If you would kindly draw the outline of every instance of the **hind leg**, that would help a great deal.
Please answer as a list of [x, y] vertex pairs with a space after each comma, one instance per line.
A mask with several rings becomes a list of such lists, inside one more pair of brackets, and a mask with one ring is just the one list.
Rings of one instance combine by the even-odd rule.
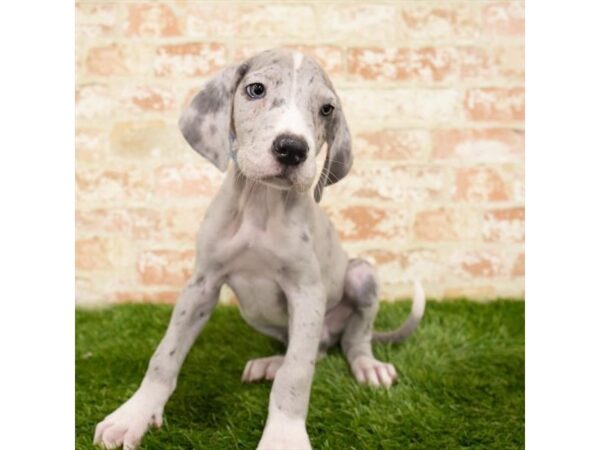
[[378, 288], [375, 270], [371, 264], [361, 259], [351, 259], [348, 265], [344, 285], [344, 301], [351, 305], [353, 310], [341, 338], [341, 346], [355, 377], [359, 383], [366, 383], [378, 387], [382, 386], [389, 387], [398, 376], [393, 365], [379, 361], [372, 355], [372, 335], [373, 325], [378, 309]]

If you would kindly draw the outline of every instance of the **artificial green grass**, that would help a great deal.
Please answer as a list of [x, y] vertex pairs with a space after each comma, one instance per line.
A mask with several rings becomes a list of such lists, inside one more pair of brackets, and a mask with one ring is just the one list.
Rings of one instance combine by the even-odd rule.
[[[398, 382], [388, 391], [357, 385], [338, 349], [317, 364], [307, 425], [314, 449], [511, 449], [524, 447], [524, 302], [506, 301], [481, 304], [462, 302], [429, 303], [422, 325], [406, 343], [376, 345], [374, 351], [377, 358], [394, 363], [398, 371]], [[220, 307], [216, 311], [191, 351], [182, 369], [176, 391], [166, 406], [163, 428], [153, 429], [144, 437], [142, 449], [255, 449], [266, 418], [270, 383], [248, 384], [239, 382], [246, 360], [282, 352], [282, 346], [245, 325], [236, 308]], [[166, 327], [171, 307], [150, 305], [125, 305], [99, 311], [78, 310], [76, 314], [76, 445], [78, 449], [92, 449], [93, 427], [133, 393], [141, 380], [148, 362]], [[382, 304], [376, 325], [378, 329], [393, 328], [407, 318], [409, 303]]]

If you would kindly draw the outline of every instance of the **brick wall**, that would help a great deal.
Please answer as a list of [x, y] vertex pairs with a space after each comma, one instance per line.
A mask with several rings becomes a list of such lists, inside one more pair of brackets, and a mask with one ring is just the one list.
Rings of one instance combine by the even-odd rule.
[[441, 298], [467, 297], [477, 299], [524, 295], [524, 3], [514, 1], [411, 1], [158, 2], [77, 2], [76, 7], [76, 291], [77, 302], [173, 301], [193, 266], [194, 235], [206, 207], [224, 176], [190, 149], [179, 135], [177, 121], [180, 111], [200, 85], [223, 66], [273, 46], [292, 47], [316, 56], [328, 71], [342, 99], [354, 140], [355, 164], [349, 178], [329, 189], [323, 201], [350, 255], [362, 255], [378, 262], [383, 296], [389, 298], [408, 296], [412, 277], [421, 277], [430, 296]]

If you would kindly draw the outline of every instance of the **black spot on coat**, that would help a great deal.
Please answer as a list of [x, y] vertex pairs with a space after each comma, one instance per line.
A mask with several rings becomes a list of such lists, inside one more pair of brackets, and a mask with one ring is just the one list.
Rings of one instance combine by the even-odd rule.
[[274, 99], [269, 109], [271, 110], [279, 107], [285, 104], [285, 99], [281, 98], [276, 98], [278, 99]]

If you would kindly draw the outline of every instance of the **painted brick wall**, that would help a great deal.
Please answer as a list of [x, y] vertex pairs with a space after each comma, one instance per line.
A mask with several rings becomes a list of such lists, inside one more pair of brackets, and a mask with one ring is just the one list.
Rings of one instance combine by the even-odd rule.
[[[206, 207], [224, 176], [192, 151], [180, 137], [177, 126], [178, 114], [201, 84], [222, 67], [271, 46], [293, 47], [316, 56], [328, 71], [342, 99], [354, 140], [355, 166], [349, 177], [325, 194], [323, 206], [330, 213], [349, 253], [371, 258], [378, 263], [383, 297], [408, 297], [412, 278], [421, 277], [430, 296], [441, 298], [465, 297], [476, 299], [524, 295], [524, 3], [519, 1], [413, 1], [160, 2], [84, 1], [76, 3], [76, 293], [78, 302], [173, 301], [193, 266], [194, 235]], [[232, 295], [224, 291], [224, 302]]]

